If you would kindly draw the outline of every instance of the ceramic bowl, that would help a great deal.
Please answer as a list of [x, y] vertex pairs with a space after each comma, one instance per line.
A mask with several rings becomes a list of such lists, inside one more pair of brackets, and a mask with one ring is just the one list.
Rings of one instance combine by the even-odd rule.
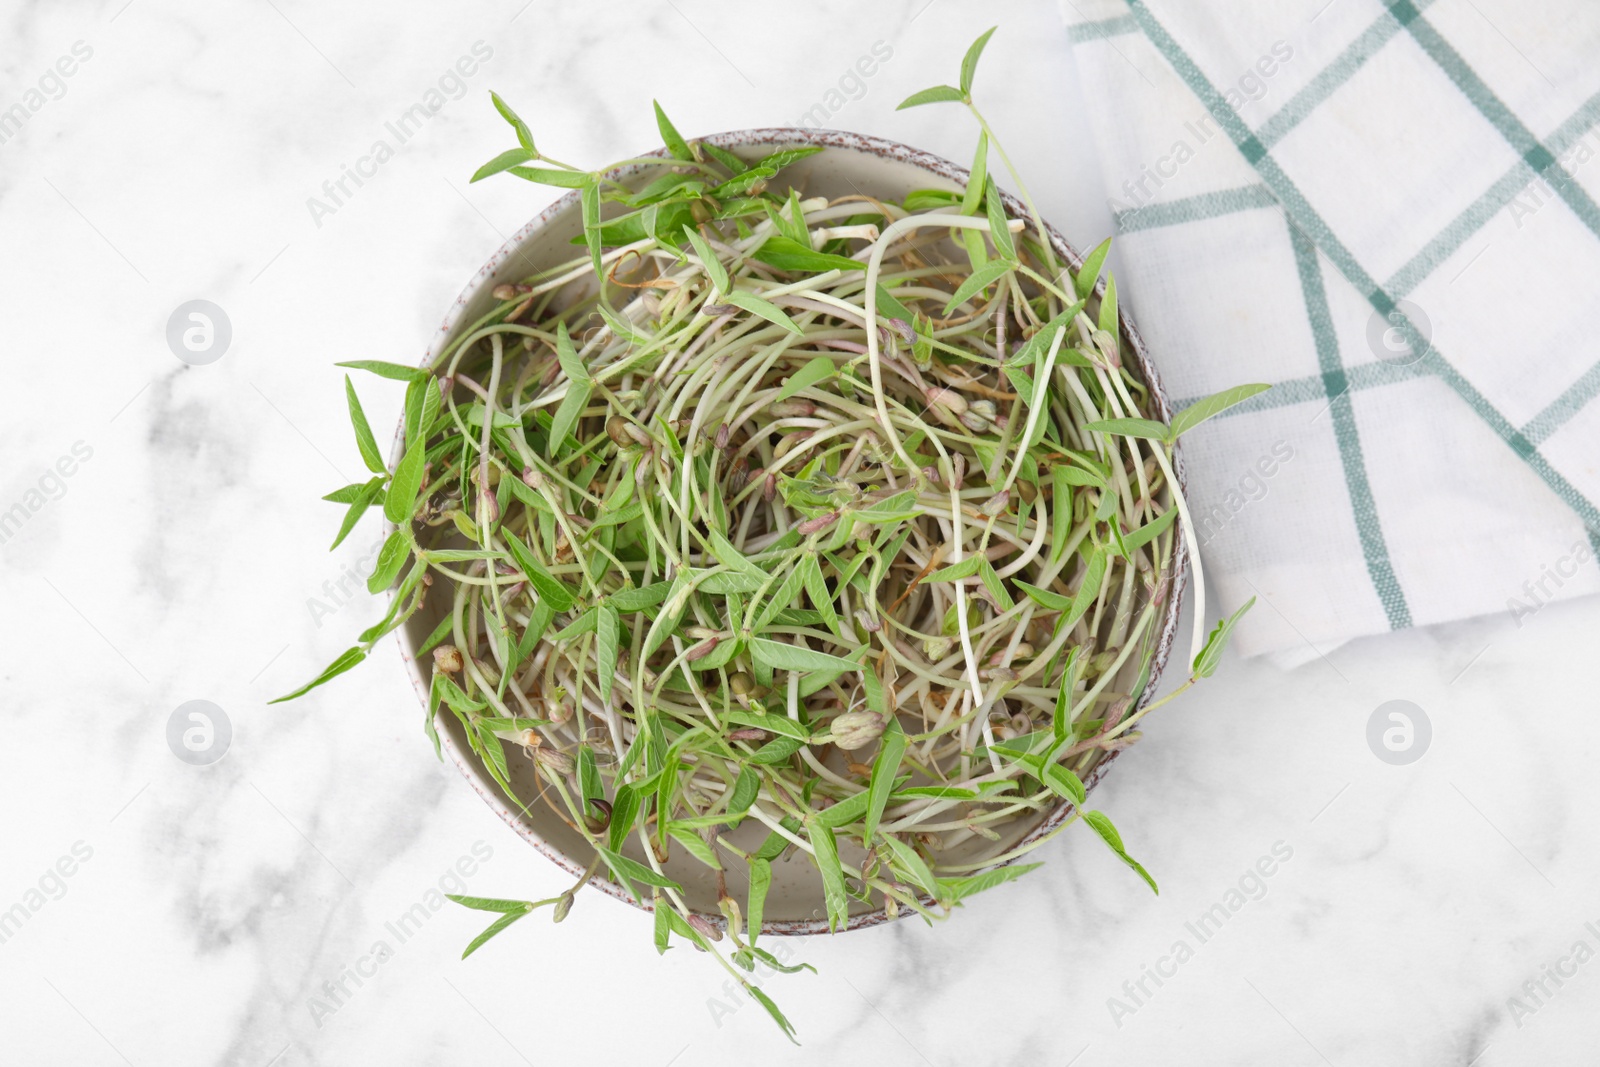
[[[916, 188], [964, 189], [969, 171], [936, 156], [895, 142], [853, 133], [785, 128], [733, 131], [703, 139], [750, 160], [786, 146], [819, 145], [826, 150], [786, 167], [783, 177], [811, 196], [865, 195], [898, 199]], [[423, 362], [429, 363], [457, 334], [498, 305], [491, 290], [573, 257], [572, 238], [581, 232], [580, 209], [576, 192], [555, 201], [505, 243], [468, 283], [446, 316]], [[507, 748], [511, 782], [530, 813], [525, 815], [504, 796], [473, 753], [455, 716], [443, 712], [435, 719], [444, 751], [486, 803], [524, 839], [576, 878], [592, 858], [582, 838], [535, 798], [540, 790], [532, 763], [512, 746]], [[814, 867], [792, 855], [774, 864], [762, 933], [791, 935], [828, 932], [821, 883]], [[426, 704], [432, 667], [431, 656], [419, 662], [413, 654], [441, 617], [443, 600], [413, 617], [397, 636], [417, 696]], [[720, 925], [712, 873], [679, 850], [665, 867], [666, 873], [683, 884], [689, 905]], [[1174, 639], [1187, 564], [1180, 537], [1176, 554], [1174, 583], [1157, 626], [1158, 646], [1144, 700], [1154, 694]], [[1155, 416], [1165, 420], [1171, 416], [1168, 400], [1138, 332], [1124, 315], [1121, 341], [1124, 360], [1149, 388]], [[1006, 844], [1022, 844], [1049, 833], [1071, 814], [1071, 805], [1066, 803], [1007, 828]], [[853, 900], [848, 930], [886, 922], [887, 914]], [[1082, 258], [1054, 228], [1047, 227], [1057, 255], [1078, 269]], [[601, 874], [591, 884], [619, 899], [635, 903], [623, 887]], [[747, 887], [737, 864], [729, 864], [728, 890], [742, 901]], [[752, 849], [766, 833], [752, 818], [734, 834], [750, 834]], [[1115, 753], [1096, 766], [1085, 783], [1091, 790], [1115, 760]], [[1027, 218], [1024, 205], [1007, 195], [1006, 206], [1012, 217]], [[635, 165], [612, 173], [615, 178], [635, 175], [653, 165]], [[1183, 470], [1180, 456], [1174, 466], [1182, 488]]]

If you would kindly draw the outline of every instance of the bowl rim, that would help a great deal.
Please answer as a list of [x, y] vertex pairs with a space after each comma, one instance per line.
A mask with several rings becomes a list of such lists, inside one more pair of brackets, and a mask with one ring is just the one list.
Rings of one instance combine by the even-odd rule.
[[[759, 127], [718, 133], [694, 139], [730, 150], [750, 146], [802, 145], [857, 152], [912, 165], [965, 189], [971, 171], [933, 153], [884, 138], [847, 131], [785, 127]], [[420, 365], [429, 367], [463, 322], [466, 310], [527, 242], [557, 218], [579, 206], [579, 192], [574, 189], [557, 198], [503, 242], [461, 290], [431, 341]], [[473, 789], [510, 828], [570, 876], [579, 877], [587, 867], [548, 841], [527, 822], [486, 776], [474, 753], [457, 743], [450, 728], [438, 729], [441, 747]], [[1190, 571], [1182, 514], [1175, 521], [1174, 568], [1148, 681], [1137, 706], [1142, 707], [1153, 698], [1177, 635], [1182, 597]], [[1134, 323], [1125, 312], [1119, 317], [1124, 360], [1130, 358], [1150, 393], [1151, 406], [1163, 422], [1170, 422], [1173, 412], [1159, 374]], [[397, 647], [415, 693], [426, 711], [431, 684], [431, 668], [418, 661], [406, 625], [395, 630]], [[806, 919], [764, 919], [760, 933], [787, 936], [832, 933], [825, 918]], [[1053, 834], [1070, 817], [1075, 805], [1064, 799], [1015, 845], [1013, 851]], [[654, 913], [650, 899], [635, 899], [622, 885], [598, 871], [588, 884], [645, 912]], [[1048, 220], [1040, 219], [1055, 251], [1077, 272], [1084, 258]], [[891, 921], [886, 908], [852, 914], [839, 932], [875, 926]], [[1084, 780], [1085, 791], [1092, 791], [1122, 751], [1117, 749], [1100, 761]], [[1187, 488], [1181, 443], [1175, 443], [1172, 463], [1179, 493]], [[1000, 192], [1009, 216], [1030, 220], [1026, 206], [1010, 192]], [[619, 179], [660, 164], [636, 162], [605, 171], [605, 177]], [[391, 463], [397, 462], [404, 447], [402, 418], [391, 449]], [[671, 161], [667, 149], [658, 148], [634, 158]], [[720, 927], [727, 921], [720, 913], [698, 913]], [[1102, 276], [1094, 289], [1102, 297], [1107, 284]], [[1014, 856], [993, 866], [1006, 867], [1021, 857]], [[447, 725], [441, 708], [435, 726]], [[398, 527], [385, 519], [385, 535]]]

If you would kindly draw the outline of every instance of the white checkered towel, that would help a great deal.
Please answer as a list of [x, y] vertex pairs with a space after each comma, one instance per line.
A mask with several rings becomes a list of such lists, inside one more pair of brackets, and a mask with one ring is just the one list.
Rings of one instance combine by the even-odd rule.
[[1260, 599], [1236, 635], [1243, 653], [1315, 654], [1356, 636], [1500, 611], [1523, 621], [1550, 600], [1600, 591], [1600, 402], [1600, 162], [1600, 4], [1587, 0], [1531, 5], [1508, 0], [1278, 0], [1213, 6], [1182, 0], [1062, 0], [1116, 219], [1121, 291], [1177, 404], [1231, 385], [1261, 381], [1276, 387], [1185, 437], [1190, 485], [1206, 566], [1226, 611], [1254, 595]]

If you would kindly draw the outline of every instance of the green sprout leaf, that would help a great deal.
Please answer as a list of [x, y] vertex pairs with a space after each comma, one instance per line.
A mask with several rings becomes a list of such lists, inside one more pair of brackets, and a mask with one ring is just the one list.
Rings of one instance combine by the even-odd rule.
[[402, 531], [395, 530], [385, 541], [378, 555], [374, 571], [367, 581], [368, 591], [375, 594], [379, 593], [391, 586], [410, 556], [410, 546]]
[[812, 732], [803, 724], [785, 717], [764, 712], [733, 709], [724, 713], [723, 717], [729, 722], [739, 725], [758, 728], [777, 735], [795, 738], [803, 742], [809, 740]]
[[555, 460], [588, 405], [593, 389], [591, 376], [577, 355], [564, 323], [558, 323], [557, 350], [559, 363], [568, 380], [567, 391], [554, 417], [549, 434], [549, 457]]
[[603, 246], [601, 231], [600, 192], [598, 180], [591, 174], [580, 188], [580, 201], [585, 241], [589, 249], [594, 273], [603, 278], [602, 260]]
[[706, 866], [716, 870], [723, 870], [722, 866], [715, 853], [696, 832], [675, 826], [668, 826], [668, 833], [699, 861]]
[[295, 699], [349, 670], [366, 658], [366, 650], [358, 646], [347, 649], [315, 678], [306, 684], [290, 693], [268, 702], [273, 704], [280, 703]]
[[704, 152], [726, 168], [731, 174], [736, 175], [742, 174], [749, 170], [749, 165], [743, 160], [729, 151], [709, 142], [701, 142], [700, 146]]
[[1052, 718], [1052, 731], [1055, 742], [1059, 745], [1069, 740], [1073, 732], [1073, 725], [1071, 719], [1071, 703], [1081, 664], [1082, 646], [1073, 646], [1069, 652], [1064, 667]]
[[348, 410], [362, 458], [369, 470], [380, 475], [388, 473], [384, 462], [350, 378], [346, 375], [345, 382]]
[[895, 523], [922, 515], [924, 510], [917, 500], [917, 493], [913, 490], [906, 490], [851, 509], [850, 516], [857, 521], [872, 524]]
[[330, 551], [343, 542], [362, 516], [378, 498], [382, 491], [382, 477], [376, 477], [364, 484], [357, 484], [354, 496], [350, 498], [348, 507], [334, 542], [330, 547]]
[[976, 294], [985, 289], [1015, 268], [1013, 263], [1003, 260], [993, 260], [972, 272], [960, 285], [945, 306], [944, 313], [947, 317], [958, 307]]
[[972, 82], [978, 62], [985, 47], [997, 27], [991, 27], [976, 39], [969, 48], [962, 61], [960, 79], [960, 90], [963, 96], [970, 96], [972, 88]]
[[420, 660], [425, 656], [435, 647], [443, 642], [445, 638], [453, 632], [453, 615], [445, 614], [430, 635], [418, 648], [414, 658]]
[[815, 556], [807, 555], [800, 565], [802, 580], [813, 605], [821, 614], [823, 623], [843, 640], [847, 639], [841, 627], [833, 601], [833, 595], [828, 588], [818, 560]]
[[870, 799], [869, 792], [862, 791], [836, 803], [815, 815], [814, 819], [818, 824], [840, 832], [850, 824], [862, 819], [867, 812]]
[[707, 275], [718, 294], [726, 294], [730, 287], [729, 277], [726, 269], [708, 243], [693, 227], [686, 225], [683, 229], [691, 243]]
[[1170, 431], [1166, 425], [1152, 420], [1137, 418], [1114, 418], [1090, 422], [1084, 426], [1087, 430], [1110, 434], [1156, 440], [1164, 442], [1170, 440]]
[[613, 851], [620, 851], [642, 807], [642, 798], [639, 790], [631, 783], [624, 783], [616, 788], [610, 824], [607, 829], [610, 847]]
[[736, 781], [727, 806], [727, 814], [742, 814], [748, 811], [758, 797], [760, 789], [760, 774], [752, 766], [742, 768]]
[[1015, 606], [1015, 602], [1005, 587], [1003, 582], [986, 556], [979, 556], [978, 575], [987, 590], [1000, 606], [1002, 611], [1009, 611]]
[[592, 395], [593, 385], [588, 381], [570, 380], [564, 397], [554, 416], [549, 436], [548, 456], [553, 460], [558, 458], [587, 407]]
[[774, 399], [776, 403], [792, 398], [804, 389], [814, 386], [831, 377], [837, 369], [837, 365], [830, 357], [820, 356], [811, 360], [789, 377]]
[[1085, 257], [1083, 264], [1074, 281], [1075, 293], [1080, 300], [1086, 300], [1093, 291], [1099, 278], [1102, 268], [1111, 246], [1111, 238], [1107, 238]]
[[452, 894], [445, 894], [447, 899], [471, 909], [502, 913], [525, 912], [533, 909], [535, 905], [528, 901], [477, 897]]
[[897, 719], [890, 718], [880, 739], [878, 753], [873, 762], [868, 793], [869, 799], [864, 819], [863, 839], [869, 841], [873, 838], [886, 806], [908, 744], [906, 736]]
[[832, 270], [866, 270], [866, 264], [848, 257], [815, 251], [782, 234], [773, 234], [752, 254], [752, 258], [784, 271], [807, 273], [820, 273]]
[[643, 611], [659, 604], [665, 600], [673, 583], [664, 581], [638, 588], [621, 590], [611, 595], [608, 601], [621, 612], [628, 613]]
[[596, 186], [593, 175], [584, 171], [537, 168], [533, 168], [522, 166], [513, 166], [506, 172], [534, 183], [570, 189], [582, 189]]
[[593, 750], [586, 744], [580, 743], [578, 750], [577, 768], [580, 791], [586, 810], [588, 802], [604, 798], [604, 791]]
[[1129, 856], [1117, 831], [1109, 818], [1099, 811], [1089, 811], [1084, 813], [1084, 819], [1108, 847], [1127, 865], [1132, 869], [1149, 885], [1153, 892], [1159, 895], [1159, 889], [1155, 881], [1141, 864]]
[[984, 203], [989, 185], [988, 172], [989, 138], [986, 131], [980, 131], [978, 142], [973, 164], [966, 188], [962, 196], [961, 213], [965, 215], [976, 215], [980, 204]]
[[1250, 384], [1230, 388], [1201, 399], [1186, 407], [1173, 417], [1171, 435], [1174, 439], [1213, 417], [1271, 388], [1269, 384]]
[[431, 376], [426, 376], [410, 383], [406, 391], [404, 418], [404, 440], [407, 447], [428, 437], [442, 403], [440, 388]]
[[749, 864], [749, 892], [747, 897], [746, 920], [750, 943], [754, 944], [760, 932], [764, 917], [764, 904], [770, 888], [772, 878], [770, 860], [755, 857]]
[[[324, 495], [321, 500], [344, 504], [350, 504], [361, 498], [367, 491], [371, 482], [358, 482], [349, 484]], [[381, 486], [382, 477], [375, 479]]]
[[1073, 598], [1044, 589], [1023, 581], [1014, 579], [1015, 584], [1033, 601], [1048, 610], [1055, 611], [1065, 611], [1073, 604]]
[[809, 838], [814, 850], [815, 860], [822, 877], [830, 932], [835, 932], [848, 925], [848, 900], [841, 863], [834, 831], [825, 825], [814, 822], [809, 828]]
[[1098, 322], [1100, 329], [1108, 334], [1115, 340], [1119, 333], [1119, 324], [1116, 286], [1114, 277], [1108, 273], [1106, 277], [1106, 285], [1105, 292], [1101, 299]]
[[600, 699], [603, 704], [610, 705], [619, 652], [620, 612], [614, 604], [604, 603], [599, 606], [596, 630], [597, 664], [596, 668]]
[[776, 670], [809, 671], [831, 671], [837, 673], [862, 669], [858, 663], [801, 646], [766, 638], [753, 638], [749, 643], [752, 654], [759, 661]]
[[954, 879], [940, 879], [941, 894], [952, 904], [958, 903], [976, 894], [1017, 879], [1043, 865], [1038, 863], [1005, 866], [975, 875]]
[[681, 893], [683, 888], [677, 883], [655, 872], [644, 865], [610, 849], [600, 848], [598, 850], [607, 866], [620, 884], [636, 899], [641, 899], [633, 884], [637, 882], [645, 885], [668, 889]]
[[408, 382], [429, 381], [430, 376], [426, 368], [371, 360], [355, 360], [336, 363], [335, 366], [364, 370], [384, 378]]
[[1256, 598], [1252, 597], [1235, 612], [1227, 618], [1218, 622], [1193, 663], [1193, 675], [1198, 678], [1209, 677], [1213, 675], [1220, 662], [1222, 654], [1237, 623], [1254, 604]]
[[913, 94], [908, 97], [897, 106], [896, 110], [904, 110], [909, 108], [937, 102], [961, 102], [965, 101], [965, 95], [960, 89], [949, 86], [936, 86]]
[[879, 840], [887, 846], [893, 857], [895, 867], [905, 875], [907, 880], [918, 886], [931, 896], [937, 897], [942, 895], [940, 884], [923, 858], [913, 847], [892, 834], [881, 834]]
[[885, 317], [902, 321], [914, 325], [916, 316], [889, 291], [880, 284], [875, 289], [875, 310], [880, 320]]
[[1175, 507], [1169, 509], [1146, 524], [1122, 537], [1125, 559], [1127, 552], [1135, 551], [1151, 541], [1171, 526], [1178, 513]]
[[659, 103], [652, 101], [660, 134], [666, 147], [674, 158], [688, 162], [694, 160], [694, 155], [687, 143], [669, 119]]
[[992, 179], [987, 179], [986, 184], [986, 205], [987, 217], [990, 224], [990, 235], [998, 256], [1004, 261], [1013, 261], [1016, 257], [1016, 249], [1014, 240], [1008, 226], [1008, 220], [998, 187], [994, 183]]
[[538, 155], [526, 148], [518, 148], [504, 151], [479, 168], [470, 178], [469, 183], [475, 183], [485, 178], [505, 171], [537, 159]]
[[930, 583], [938, 583], [960, 580], [977, 575], [980, 567], [984, 560], [983, 556], [970, 556], [957, 563], [940, 568], [930, 573], [923, 581]]
[[557, 322], [557, 353], [559, 365], [569, 381], [591, 383], [593, 379], [588, 369], [579, 357], [573, 345], [565, 322]]
[[1098, 596], [1108, 567], [1107, 555], [1105, 550], [1096, 548], [1088, 559], [1083, 580], [1074, 598], [1070, 608], [1060, 621], [1059, 626], [1064, 629], [1070, 628], [1085, 615]]
[[780, 1027], [786, 1036], [793, 1042], [798, 1045], [795, 1036], [796, 1032], [793, 1026], [767, 994], [758, 987], [747, 983], [744, 987], [749, 994], [761, 1004], [768, 1014]]
[[394, 472], [390, 482], [385, 500], [385, 515], [392, 522], [399, 524], [408, 524], [415, 510], [426, 462], [426, 450], [421, 439], [411, 442]]
[[1057, 795], [1080, 807], [1086, 802], [1086, 788], [1077, 775], [1069, 769], [1057, 764], [1046, 764], [1041, 767], [1038, 777]]
[[751, 762], [760, 765], [775, 765], [785, 762], [803, 746], [805, 742], [792, 737], [780, 736], [764, 745], [749, 757]]
[[723, 299], [727, 302], [778, 326], [782, 327], [797, 336], [804, 336], [804, 332], [783, 310], [766, 300], [750, 292], [742, 290], [733, 290], [723, 295]]
[[462, 953], [462, 959], [466, 959], [484, 944], [514, 923], [532, 912], [530, 905], [527, 909], [514, 912], [508, 912], [497, 919], [471, 942]]
[[521, 147], [537, 157], [537, 152], [531, 132], [525, 122], [495, 93], [491, 91], [491, 99], [497, 111], [513, 128]]
[[502, 531], [513, 560], [543, 601], [549, 603], [553, 610], [559, 613], [569, 610], [575, 602], [575, 595], [570, 588], [550, 574], [539, 562], [528, 547], [513, 532]]

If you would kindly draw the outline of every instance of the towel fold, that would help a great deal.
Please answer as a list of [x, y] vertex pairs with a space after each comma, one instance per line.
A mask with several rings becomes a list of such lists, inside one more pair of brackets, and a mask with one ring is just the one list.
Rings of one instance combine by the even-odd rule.
[[1600, 6], [1573, 0], [1529, 7], [1504, 0], [1316, 0], [1209, 7], [1175, 0], [1062, 0], [1115, 218], [1119, 288], [1177, 404], [1236, 384], [1269, 381], [1275, 388], [1185, 436], [1191, 500], [1207, 572], [1225, 611], [1258, 597], [1235, 637], [1242, 653], [1309, 658], [1357, 636], [1503, 611], [1523, 626], [1548, 602], [1600, 590], [1600, 223]]

